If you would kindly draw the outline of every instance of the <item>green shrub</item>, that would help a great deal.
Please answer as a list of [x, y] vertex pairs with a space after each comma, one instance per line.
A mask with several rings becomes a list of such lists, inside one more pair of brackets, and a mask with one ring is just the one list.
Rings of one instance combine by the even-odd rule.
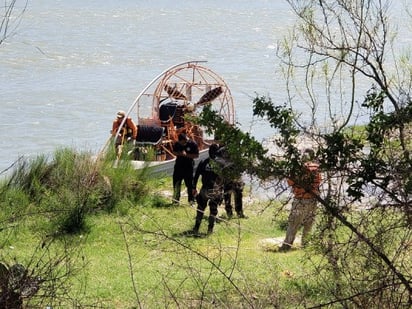
[[147, 170], [135, 170], [131, 165], [129, 161], [125, 160], [118, 161], [116, 167], [112, 167], [115, 161], [110, 160], [111, 156], [107, 156], [103, 162], [101, 172], [104, 176], [106, 180], [106, 186], [110, 187], [111, 193], [112, 193], [111, 200], [108, 204], [108, 210], [112, 210], [121, 200], [125, 199], [133, 203], [137, 202], [148, 194], [149, 190], [147, 184], [149, 180], [148, 179]]
[[29, 205], [30, 201], [28, 195], [20, 189], [16, 188], [7, 189], [5, 186], [0, 189], [1, 194], [0, 195], [0, 209], [2, 210], [0, 213], [0, 222], [11, 222], [19, 220], [21, 216], [25, 211]]

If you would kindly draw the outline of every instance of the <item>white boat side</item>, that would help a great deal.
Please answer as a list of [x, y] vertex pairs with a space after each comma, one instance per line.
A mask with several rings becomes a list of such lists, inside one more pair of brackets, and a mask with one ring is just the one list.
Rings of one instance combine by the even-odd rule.
[[[157, 175], [162, 174], [171, 176], [173, 173], [174, 165], [176, 160], [175, 158], [163, 161], [146, 161], [130, 160], [131, 164], [134, 169], [138, 170], [148, 168], [151, 175]], [[199, 157], [193, 161], [195, 161], [195, 169], [200, 162], [208, 157], [208, 149], [204, 149], [199, 152]]]

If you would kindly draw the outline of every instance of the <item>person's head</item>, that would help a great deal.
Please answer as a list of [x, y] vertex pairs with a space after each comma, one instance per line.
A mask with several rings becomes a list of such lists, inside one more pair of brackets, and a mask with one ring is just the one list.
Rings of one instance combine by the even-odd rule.
[[315, 154], [314, 150], [310, 148], [306, 148], [303, 152], [302, 157], [302, 161], [304, 162], [308, 162], [313, 160], [315, 155]]
[[186, 111], [191, 112], [193, 112], [195, 109], [195, 105], [193, 103], [189, 102], [186, 106]]
[[187, 143], [188, 139], [186, 134], [184, 133], [180, 133], [178, 136], [178, 142], [184, 145], [185, 144]]
[[209, 148], [209, 157], [213, 159], [215, 159], [217, 155], [217, 153], [219, 149], [219, 145], [214, 143], [215, 144], [211, 144]]
[[122, 120], [125, 116], [126, 115], [125, 111], [121, 110], [119, 110], [116, 115], [116, 116], [118, 120]]
[[221, 144], [222, 143], [221, 138], [221, 136], [216, 134], [215, 134], [214, 138], [215, 142]]

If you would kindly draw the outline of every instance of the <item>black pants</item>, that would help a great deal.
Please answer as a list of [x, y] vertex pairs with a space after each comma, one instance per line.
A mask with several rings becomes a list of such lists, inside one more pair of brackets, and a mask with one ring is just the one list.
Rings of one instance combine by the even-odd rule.
[[176, 202], [180, 201], [182, 180], [185, 184], [187, 188], [188, 197], [188, 201], [189, 203], [194, 201], [193, 190], [193, 167], [191, 168], [177, 168], [175, 167], [173, 175], [173, 191], [174, 189], [173, 198], [175, 202]]
[[233, 192], [234, 198], [235, 210], [238, 215], [242, 214], [243, 212], [243, 205], [242, 201], [243, 195], [243, 191], [244, 183], [241, 181], [235, 181], [227, 183], [224, 186], [224, 195], [225, 209], [228, 216], [232, 216], [233, 214], [233, 208], [231, 202], [231, 196]]
[[222, 192], [221, 188], [210, 189], [202, 187], [197, 197], [197, 211], [194, 230], [198, 231], [202, 220], [204, 215], [205, 209], [209, 203], [210, 213], [208, 220], [208, 232], [212, 231], [215, 223], [218, 212], [218, 206], [222, 200]]

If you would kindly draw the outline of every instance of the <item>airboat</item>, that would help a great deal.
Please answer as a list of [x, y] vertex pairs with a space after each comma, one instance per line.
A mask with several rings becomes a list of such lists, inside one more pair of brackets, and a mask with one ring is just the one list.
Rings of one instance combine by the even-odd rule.
[[[208, 136], [205, 129], [193, 122], [193, 116], [199, 115], [203, 108], [208, 105], [215, 111], [229, 124], [234, 124], [235, 116], [233, 99], [229, 88], [223, 79], [213, 71], [205, 66], [206, 61], [189, 61], [174, 65], [155, 77], [141, 92], [136, 98], [126, 113], [126, 117], [131, 117], [136, 123], [138, 130], [137, 136], [132, 149], [128, 145], [129, 151], [123, 151], [118, 160], [130, 160], [132, 166], [136, 169], [151, 168], [153, 172], [162, 172], [168, 174], [172, 174], [175, 158], [173, 151], [173, 145], [177, 140], [179, 134], [184, 133], [198, 144], [199, 150], [199, 158], [195, 160], [195, 164], [208, 156], [208, 148], [214, 142], [214, 136]], [[126, 121], [125, 117], [116, 134], [119, 134]]]

